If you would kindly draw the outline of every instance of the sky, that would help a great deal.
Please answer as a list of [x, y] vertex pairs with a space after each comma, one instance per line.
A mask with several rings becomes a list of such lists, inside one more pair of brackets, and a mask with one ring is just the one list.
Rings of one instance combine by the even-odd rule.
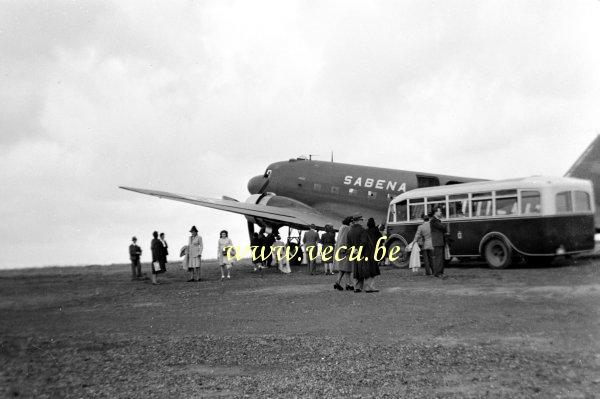
[[228, 229], [234, 244], [247, 245], [246, 221], [242, 216], [119, 190], [124, 185], [219, 198], [224, 194], [245, 201], [247, 181], [271, 163], [306, 153], [327, 160], [333, 150], [335, 161], [443, 174], [494, 179], [541, 174], [562, 176], [600, 130], [600, 1], [280, 1], [49, 1], [7, 0], [0, 2], [0, 238], [0, 269], [34, 266], [127, 263], [130, 238], [136, 234], [144, 252], [141, 260], [149, 262], [151, 231], [164, 231], [174, 260], [187, 239], [191, 225], [197, 225], [206, 245], [205, 257], [215, 256], [219, 230]]

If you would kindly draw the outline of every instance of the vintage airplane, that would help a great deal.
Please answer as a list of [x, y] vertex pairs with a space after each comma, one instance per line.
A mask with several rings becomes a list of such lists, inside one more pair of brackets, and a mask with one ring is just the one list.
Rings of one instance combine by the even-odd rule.
[[[131, 187], [120, 187], [122, 189], [240, 214], [246, 216], [250, 235], [254, 230], [254, 224], [270, 228], [275, 231], [284, 226], [305, 231], [312, 223], [322, 230], [327, 223], [337, 229], [344, 217], [358, 213], [366, 217], [373, 217], [377, 223], [383, 223], [386, 217], [389, 201], [401, 193], [417, 188], [441, 185], [456, 184], [482, 180], [478, 179], [356, 165], [332, 162], [318, 161], [302, 157], [274, 163], [268, 166], [264, 174], [250, 178], [247, 188], [251, 195], [243, 203], [228, 197], [220, 199], [207, 198]], [[565, 175], [593, 180], [596, 202], [599, 210], [600, 191], [600, 136], [598, 136]], [[600, 228], [600, 219], [597, 212], [595, 225]]]

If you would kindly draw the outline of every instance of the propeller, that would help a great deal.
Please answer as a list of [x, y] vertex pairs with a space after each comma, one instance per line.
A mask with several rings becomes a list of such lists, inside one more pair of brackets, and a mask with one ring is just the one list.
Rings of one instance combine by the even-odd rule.
[[268, 176], [265, 180], [264, 184], [261, 187], [258, 192], [258, 194], [262, 194], [264, 193], [266, 189], [269, 184], [269, 179]]

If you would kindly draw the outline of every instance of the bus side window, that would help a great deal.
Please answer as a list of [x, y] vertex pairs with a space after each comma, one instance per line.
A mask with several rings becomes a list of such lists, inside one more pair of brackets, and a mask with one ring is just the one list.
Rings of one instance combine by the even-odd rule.
[[582, 211], [589, 211], [591, 210], [590, 199], [590, 194], [584, 191], [574, 191], [574, 209], [579, 212]]
[[540, 194], [538, 191], [527, 191], [525, 190], [520, 192], [521, 198], [521, 213], [524, 214], [541, 213]]
[[396, 221], [399, 222], [405, 222], [407, 219], [407, 201], [405, 200], [400, 202], [396, 204]]
[[461, 218], [469, 216], [468, 212], [468, 197], [461, 195], [451, 195], [449, 198], [449, 218]]
[[[418, 220], [422, 219], [422, 215], [423, 215], [425, 210], [424, 207], [424, 203], [422, 198], [418, 199], [410, 200], [409, 209], [409, 219], [412, 220]], [[414, 201], [415, 203], [412, 202]]]
[[476, 217], [483, 216], [492, 216], [492, 199], [472, 199], [472, 216]]
[[389, 207], [388, 219], [388, 223], [390, 222], [394, 222], [395, 220], [396, 209], [396, 205], [394, 204]]
[[572, 212], [573, 208], [572, 206], [571, 193], [570, 191], [565, 191], [556, 194], [556, 212]]
[[496, 215], [509, 215], [517, 213], [517, 197], [510, 197], [508, 198], [500, 198], [496, 199]]

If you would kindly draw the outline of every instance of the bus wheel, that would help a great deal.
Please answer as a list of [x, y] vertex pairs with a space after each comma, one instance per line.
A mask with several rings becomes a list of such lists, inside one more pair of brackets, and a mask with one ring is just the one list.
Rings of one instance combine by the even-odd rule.
[[[403, 268], [408, 267], [409, 263], [409, 258], [410, 256], [408, 251], [406, 251], [406, 245], [400, 240], [396, 239], [390, 243], [387, 247], [388, 258], [391, 265], [398, 268]], [[393, 249], [394, 254], [393, 259], [390, 255]], [[396, 249], [393, 248], [400, 248]]]
[[503, 269], [507, 267], [511, 264], [512, 258], [512, 251], [510, 247], [506, 244], [504, 240], [494, 238], [488, 241], [485, 246], [484, 251], [484, 257], [490, 268], [495, 269]]

